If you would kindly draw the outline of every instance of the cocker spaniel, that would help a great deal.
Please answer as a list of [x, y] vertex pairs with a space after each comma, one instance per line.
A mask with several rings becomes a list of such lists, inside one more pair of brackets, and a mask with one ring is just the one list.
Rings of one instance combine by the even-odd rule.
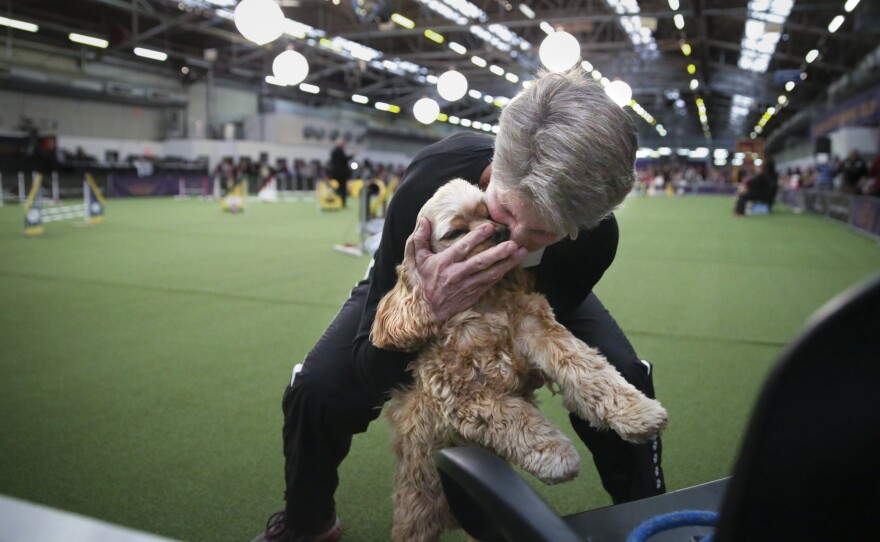
[[[436, 450], [449, 445], [477, 445], [490, 450], [549, 484], [570, 480], [578, 474], [580, 458], [572, 442], [539, 411], [534, 391], [546, 382], [561, 393], [565, 407], [598, 428], [611, 428], [627, 441], [642, 442], [656, 437], [667, 424], [667, 413], [660, 403], [646, 396], [626, 381], [598, 351], [578, 340], [557, 321], [545, 297], [532, 291], [531, 277], [520, 268], [512, 269], [471, 308], [438, 325], [433, 319], [415, 268], [413, 238], [407, 240], [404, 262], [397, 267], [398, 283], [380, 302], [370, 338], [377, 347], [421, 352], [409, 368], [414, 377], [412, 384], [395, 392], [386, 412], [392, 429], [396, 465], [392, 540], [396, 542], [438, 541], [443, 528], [455, 526], [431, 457]], [[472, 249], [470, 257], [507, 239], [509, 233], [503, 225], [492, 222], [480, 189], [458, 178], [441, 187], [420, 211], [419, 218], [426, 217], [432, 222], [431, 248], [435, 253], [444, 250], [469, 231], [486, 223], [495, 224], [496, 236]]]

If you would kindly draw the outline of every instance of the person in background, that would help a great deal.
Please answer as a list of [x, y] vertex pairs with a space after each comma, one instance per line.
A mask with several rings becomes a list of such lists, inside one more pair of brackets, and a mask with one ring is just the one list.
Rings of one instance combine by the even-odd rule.
[[766, 203], [768, 207], [768, 212], [772, 212], [778, 191], [779, 187], [779, 179], [774, 160], [770, 157], [766, 157], [764, 163], [763, 168], [768, 178], [767, 199]]
[[[543, 73], [501, 112], [497, 137], [463, 131], [423, 149], [412, 160], [388, 209], [380, 244], [367, 278], [359, 283], [314, 348], [294, 371], [282, 399], [286, 489], [284, 510], [271, 516], [259, 541], [334, 542], [342, 535], [333, 497], [339, 481], [337, 469], [350, 450], [353, 435], [367, 430], [392, 391], [412, 379], [406, 368], [418, 353], [375, 348], [369, 338], [378, 303], [397, 281], [396, 266], [402, 262], [407, 238], [413, 235], [416, 265], [425, 296], [438, 323], [472, 307], [487, 290], [515, 266], [524, 266], [534, 277], [536, 290], [546, 295], [558, 321], [582, 341], [598, 349], [627, 380], [653, 399], [653, 366], [642, 359], [592, 289], [614, 261], [620, 233], [613, 212], [634, 186], [637, 130], [632, 118], [609, 98], [600, 85], [579, 68], [565, 73]], [[665, 493], [660, 439], [641, 445], [626, 443], [613, 431], [599, 431], [571, 413], [572, 427], [591, 452], [603, 485], [615, 504]], [[441, 185], [459, 177], [483, 189], [491, 218], [509, 227], [511, 239], [468, 259], [470, 249], [489, 238], [494, 227], [465, 232], [449, 249], [435, 255], [430, 249], [431, 224], [425, 220], [417, 224], [419, 210]]]
[[345, 149], [346, 141], [342, 136], [336, 139], [335, 144], [330, 156], [330, 170], [331, 178], [335, 179], [339, 184], [337, 189], [337, 193], [341, 199], [343, 208], [346, 208], [347, 188], [347, 182], [351, 176], [351, 168], [349, 163], [353, 156], [346, 154]]
[[766, 162], [759, 166], [756, 174], [750, 176], [746, 176], [739, 189], [735, 205], [734, 212], [736, 216], [740, 217], [745, 215], [746, 206], [749, 201], [754, 202], [767, 203], [771, 188], [771, 181]]
[[852, 150], [841, 164], [840, 169], [842, 176], [842, 182], [840, 188], [840, 192], [854, 194], [861, 193], [861, 185], [864, 179], [868, 178], [868, 170], [865, 161], [861, 158], [856, 150]]

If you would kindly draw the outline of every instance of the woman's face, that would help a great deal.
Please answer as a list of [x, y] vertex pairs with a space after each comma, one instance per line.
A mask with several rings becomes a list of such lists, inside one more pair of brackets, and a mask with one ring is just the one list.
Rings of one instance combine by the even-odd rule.
[[524, 247], [530, 252], [553, 244], [561, 240], [566, 234], [550, 231], [532, 205], [522, 200], [511, 191], [504, 192], [497, 189], [494, 184], [490, 182], [485, 191], [487, 205], [492, 219], [507, 226], [511, 232], [510, 239], [520, 247]]

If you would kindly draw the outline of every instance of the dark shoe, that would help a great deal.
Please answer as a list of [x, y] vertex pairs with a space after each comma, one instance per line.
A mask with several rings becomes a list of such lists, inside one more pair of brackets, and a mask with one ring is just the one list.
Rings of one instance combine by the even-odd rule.
[[320, 530], [318, 535], [294, 537], [294, 533], [287, 529], [284, 511], [283, 510], [271, 515], [267, 521], [266, 530], [251, 541], [254, 542], [337, 542], [341, 537], [341, 527], [338, 518], [334, 515], [333, 519], [323, 528]]

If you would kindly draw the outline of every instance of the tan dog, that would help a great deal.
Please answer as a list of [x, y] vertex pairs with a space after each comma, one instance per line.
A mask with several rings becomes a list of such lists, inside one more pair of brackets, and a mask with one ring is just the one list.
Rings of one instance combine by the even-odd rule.
[[[579, 472], [579, 456], [571, 441], [538, 411], [534, 390], [549, 381], [562, 392], [564, 406], [597, 428], [610, 428], [630, 442], [643, 442], [659, 435], [667, 423], [667, 411], [656, 401], [648, 398], [630, 384], [597, 351], [577, 339], [556, 320], [545, 297], [531, 291], [531, 277], [519, 267], [510, 272], [472, 307], [438, 326], [423, 295], [415, 267], [412, 235], [407, 241], [404, 262], [397, 267], [398, 283], [380, 302], [370, 338], [377, 347], [420, 351], [419, 357], [409, 366], [414, 376], [412, 386], [396, 391], [386, 412], [392, 427], [396, 464], [393, 537], [394, 542], [438, 541], [443, 528], [454, 526], [431, 455], [444, 446], [468, 444], [486, 448], [549, 484], [570, 480]], [[436, 253], [450, 246], [461, 236], [487, 222], [492, 223], [480, 189], [459, 178], [440, 188], [421, 210], [418, 218], [427, 217], [432, 223], [431, 248]], [[471, 256], [505, 240], [506, 227], [495, 223], [497, 236], [473, 249]]]

